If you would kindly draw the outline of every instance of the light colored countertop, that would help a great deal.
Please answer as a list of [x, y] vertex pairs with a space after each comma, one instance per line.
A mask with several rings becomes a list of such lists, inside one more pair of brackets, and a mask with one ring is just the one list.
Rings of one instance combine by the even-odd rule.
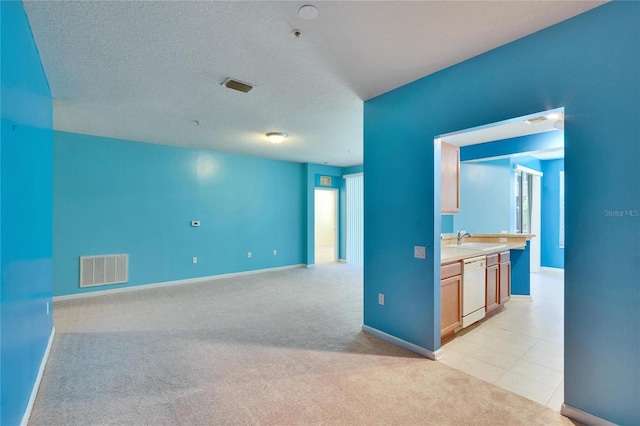
[[526, 246], [527, 241], [536, 236], [529, 234], [474, 234], [470, 237], [463, 238], [463, 244], [473, 243], [496, 244], [495, 249], [483, 249], [485, 250], [467, 248], [453, 247], [449, 247], [449, 245], [455, 245], [457, 239], [455, 234], [443, 234], [441, 237], [441, 264], [449, 263], [462, 260], [468, 258], [485, 255], [489, 255], [509, 250], [523, 250]]

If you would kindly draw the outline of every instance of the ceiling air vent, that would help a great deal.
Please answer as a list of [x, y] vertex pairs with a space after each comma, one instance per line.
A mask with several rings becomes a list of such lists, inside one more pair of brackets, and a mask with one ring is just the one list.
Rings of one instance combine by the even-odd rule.
[[246, 93], [253, 89], [256, 86], [254, 86], [249, 83], [243, 82], [232, 78], [228, 78], [221, 84], [223, 85], [230, 89], [236, 90], [241, 92]]
[[524, 123], [529, 124], [534, 124], [542, 122], [547, 120], [548, 119], [544, 116], [539, 116], [534, 118], [522, 120]]

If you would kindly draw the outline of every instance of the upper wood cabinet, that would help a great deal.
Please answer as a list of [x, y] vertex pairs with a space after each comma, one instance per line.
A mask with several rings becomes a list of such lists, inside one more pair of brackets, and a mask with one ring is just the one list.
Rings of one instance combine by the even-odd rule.
[[442, 141], [441, 144], [441, 213], [458, 213], [460, 209], [459, 182], [460, 168], [460, 151], [459, 147]]

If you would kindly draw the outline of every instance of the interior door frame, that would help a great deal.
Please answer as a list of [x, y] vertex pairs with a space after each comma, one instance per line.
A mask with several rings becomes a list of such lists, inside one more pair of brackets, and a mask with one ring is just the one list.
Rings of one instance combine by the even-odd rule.
[[314, 190], [314, 257], [314, 263], [318, 263], [315, 260], [315, 253], [317, 245], [318, 245], [316, 235], [316, 208], [318, 204], [317, 194], [319, 190], [320, 191], [330, 192], [333, 194], [334, 204], [334, 251], [333, 262], [337, 262], [339, 258], [339, 190], [336, 188], [320, 188], [316, 187]]
[[535, 237], [531, 239], [530, 254], [530, 272], [536, 273], [540, 272], [541, 266], [541, 241], [542, 237], [541, 228], [541, 216], [542, 210], [541, 206], [542, 202], [542, 175], [534, 174], [532, 180], [532, 199], [531, 234], [535, 234]]

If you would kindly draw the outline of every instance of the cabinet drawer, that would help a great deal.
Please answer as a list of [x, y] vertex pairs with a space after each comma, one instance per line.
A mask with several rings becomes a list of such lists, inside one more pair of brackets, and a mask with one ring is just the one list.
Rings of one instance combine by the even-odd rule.
[[458, 275], [461, 275], [462, 271], [462, 266], [461, 262], [453, 262], [455, 263], [451, 263], [444, 265], [441, 266], [441, 280]]
[[496, 254], [488, 255], [486, 257], [487, 263], [487, 267], [495, 265], [497, 265], [499, 261], [497, 252]]
[[499, 262], [501, 263], [505, 262], [510, 261], [510, 251], [504, 251], [506, 252], [501, 252], [499, 255]]

